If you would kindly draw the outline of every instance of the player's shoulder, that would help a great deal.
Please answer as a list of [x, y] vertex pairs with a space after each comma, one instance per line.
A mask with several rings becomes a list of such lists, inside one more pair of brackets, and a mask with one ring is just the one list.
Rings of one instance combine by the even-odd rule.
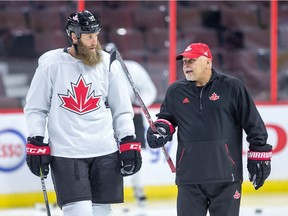
[[109, 68], [110, 66], [111, 61], [113, 61], [110, 57], [112, 56], [107, 52], [103, 50], [99, 50], [99, 52], [101, 56], [102, 60], [101, 65], [105, 67], [105, 68]]
[[227, 74], [226, 74], [219, 72], [214, 72], [216, 73], [218, 78], [219, 78], [219, 80], [222, 84], [226, 84], [227, 85], [236, 87], [238, 86], [242, 86], [243, 84], [243, 82], [238, 78], [234, 76]]
[[40, 64], [44, 64], [46, 65], [53, 64], [60, 61], [65, 61], [67, 58], [69, 54], [65, 52], [63, 48], [59, 48], [57, 49], [51, 50], [44, 53], [39, 57], [38, 62]]
[[175, 94], [177, 91], [187, 87], [188, 84], [189, 86], [189, 81], [187, 79], [183, 78], [183, 79], [178, 80], [169, 85], [167, 90], [167, 94]]
[[110, 56], [111, 55], [107, 52], [103, 50], [100, 50], [100, 54], [102, 55], [103, 60], [108, 60], [109, 62]]
[[189, 84], [189, 81], [185, 78], [178, 80], [173, 83], [168, 87], [171, 89], [175, 89], [179, 88], [183, 86], [185, 86]]
[[110, 54], [107, 52], [103, 50], [100, 50], [100, 54], [102, 57], [102, 63], [107, 66], [109, 66], [110, 62]]

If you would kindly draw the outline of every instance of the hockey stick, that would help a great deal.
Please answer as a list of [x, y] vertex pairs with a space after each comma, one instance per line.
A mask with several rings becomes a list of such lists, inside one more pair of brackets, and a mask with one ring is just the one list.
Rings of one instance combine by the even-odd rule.
[[49, 204], [48, 197], [45, 184], [44, 178], [41, 166], [40, 168], [40, 174], [42, 189], [45, 203], [47, 214], [47, 216], [51, 216], [50, 208]]
[[[118, 50], [114, 50], [111, 55], [112, 58], [114, 58], [119, 61], [128, 79], [131, 86], [143, 112], [144, 112], [146, 118], [150, 126], [155, 133], [156, 131], [161, 135], [157, 130], [152, 119], [148, 110], [141, 97], [137, 87], [132, 78], [132, 77], [127, 68]], [[175, 173], [176, 171], [176, 170], [175, 166], [172, 160], [165, 147], [163, 145], [162, 150], [163, 152], [166, 160], [172, 172]]]

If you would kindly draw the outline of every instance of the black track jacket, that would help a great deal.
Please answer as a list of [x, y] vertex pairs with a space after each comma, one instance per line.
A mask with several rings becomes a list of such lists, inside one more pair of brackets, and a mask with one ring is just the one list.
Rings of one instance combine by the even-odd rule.
[[263, 121], [256, 108], [254, 102], [242, 82], [238, 79], [233, 77], [218, 73], [212, 69], [212, 76], [209, 82], [199, 92], [195, 85], [195, 82], [184, 79], [177, 81], [169, 86], [165, 98], [157, 115], [158, 119], [166, 119], [178, 128], [177, 134], [178, 138], [177, 156], [176, 169], [177, 167], [176, 180], [176, 184], [196, 184], [221, 182], [242, 181], [243, 177], [242, 152], [242, 146], [243, 128], [247, 136], [248, 143], [262, 145], [266, 144], [268, 135]]

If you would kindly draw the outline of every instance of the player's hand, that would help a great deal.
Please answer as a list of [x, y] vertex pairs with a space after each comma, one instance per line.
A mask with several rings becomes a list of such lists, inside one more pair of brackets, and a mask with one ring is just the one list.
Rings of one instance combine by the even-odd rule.
[[43, 178], [46, 178], [49, 172], [49, 164], [51, 159], [50, 156], [50, 148], [48, 144], [43, 143], [44, 137], [36, 136], [38, 137], [28, 137], [26, 146], [26, 150], [27, 154], [26, 157], [26, 161], [27, 165], [32, 173], [40, 177], [40, 168], [41, 166]]
[[249, 178], [250, 182], [252, 182], [254, 187], [256, 190], [263, 186], [264, 183], [270, 174], [271, 170], [271, 162], [272, 150], [272, 146], [268, 144], [260, 146], [258, 145], [252, 145], [251, 143], [250, 147], [250, 151], [248, 151], [248, 161], [247, 166], [249, 174]]
[[126, 176], [132, 175], [139, 171], [142, 165], [141, 148], [141, 143], [136, 139], [132, 136], [128, 136], [122, 139], [121, 138], [120, 147], [120, 158], [122, 162], [121, 175]]
[[150, 148], [159, 148], [164, 146], [167, 142], [172, 140], [173, 134], [175, 132], [175, 128], [174, 127], [168, 120], [163, 119], [159, 119], [154, 122], [154, 126], [155, 125], [157, 131], [153, 131], [151, 127], [148, 128], [147, 133], [147, 141]]

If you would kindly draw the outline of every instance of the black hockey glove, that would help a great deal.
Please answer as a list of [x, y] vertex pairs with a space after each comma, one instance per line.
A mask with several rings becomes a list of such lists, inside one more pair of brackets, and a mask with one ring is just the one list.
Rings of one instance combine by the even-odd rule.
[[270, 174], [271, 170], [271, 165], [272, 147], [270, 144], [262, 145], [256, 145], [250, 144], [248, 154], [248, 161], [247, 166], [249, 174], [249, 178], [250, 182], [252, 182], [254, 187], [256, 190], [260, 188], [264, 183]]
[[40, 136], [35, 136], [37, 137], [28, 137], [26, 147], [26, 151], [27, 153], [26, 158], [26, 162], [31, 172], [36, 175], [40, 177], [40, 166], [42, 170], [43, 177], [46, 178], [49, 172], [50, 154], [50, 148], [48, 144], [43, 143], [44, 138]]
[[120, 158], [122, 162], [121, 174], [124, 176], [128, 176], [137, 173], [140, 169], [142, 165], [141, 148], [141, 143], [136, 139], [132, 137], [134, 136], [126, 136], [125, 138], [121, 139], [120, 146]]
[[163, 119], [159, 119], [154, 122], [154, 126], [155, 125], [157, 131], [153, 131], [151, 127], [148, 128], [147, 133], [147, 141], [150, 148], [159, 148], [164, 146], [167, 142], [172, 140], [173, 135], [175, 131], [175, 129], [173, 125], [167, 120]]

